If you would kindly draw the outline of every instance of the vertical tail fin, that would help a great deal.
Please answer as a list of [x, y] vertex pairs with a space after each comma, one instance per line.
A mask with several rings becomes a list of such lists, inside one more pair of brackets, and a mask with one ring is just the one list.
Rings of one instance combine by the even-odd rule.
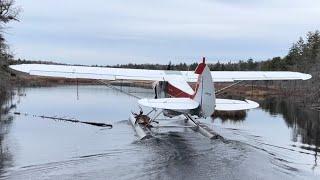
[[215, 106], [215, 100], [216, 100], [215, 96], [215, 92], [214, 88], [213, 81], [209, 67], [205, 64], [205, 58], [203, 58], [203, 62], [198, 65], [195, 71], [196, 74], [199, 74], [195, 92], [194, 97], [193, 99], [198, 102], [199, 102], [200, 106], [200, 116], [207, 117], [211, 116], [213, 114]]

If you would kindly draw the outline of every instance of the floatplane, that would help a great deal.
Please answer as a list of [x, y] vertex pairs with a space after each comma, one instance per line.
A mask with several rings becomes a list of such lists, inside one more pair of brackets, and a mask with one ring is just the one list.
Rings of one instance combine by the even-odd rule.
[[[278, 71], [211, 71], [203, 58], [194, 71], [149, 70], [143, 69], [110, 68], [104, 67], [73, 66], [67, 65], [28, 64], [11, 65], [10, 68], [16, 71], [38, 76], [54, 77], [80, 79], [88, 79], [97, 80], [112, 88], [110, 82], [120, 80], [128, 80], [153, 81], [154, 98], [143, 98], [138, 100], [138, 105], [151, 108], [150, 112], [144, 114], [141, 108], [139, 113], [132, 112], [128, 119], [140, 139], [151, 136], [151, 131], [159, 121], [158, 117], [162, 114], [169, 119], [177, 117], [182, 118], [188, 125], [182, 127], [187, 128], [191, 128], [199, 132], [206, 137], [212, 138], [217, 135], [207, 126], [201, 122], [201, 119], [211, 116], [215, 110], [222, 111], [231, 111], [246, 110], [256, 108], [260, 105], [252, 100], [244, 100], [222, 99], [216, 98], [216, 93], [220, 91], [215, 91], [214, 82], [226, 82], [233, 83], [226, 88], [229, 88], [242, 81], [289, 80], [306, 80], [311, 78], [311, 75], [298, 72]], [[188, 83], [197, 83], [193, 89]], [[114, 87], [115, 90], [123, 91]]]

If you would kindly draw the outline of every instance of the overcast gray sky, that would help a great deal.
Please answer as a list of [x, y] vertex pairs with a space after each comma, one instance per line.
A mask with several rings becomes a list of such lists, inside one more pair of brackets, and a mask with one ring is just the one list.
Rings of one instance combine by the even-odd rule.
[[167, 63], [171, 61], [175, 63], [185, 61], [189, 63], [199, 60], [201, 56], [207, 56], [210, 62], [235, 60], [252, 58], [261, 60], [277, 56], [284, 56], [293, 42], [297, 41], [299, 36], [303, 36], [309, 31], [320, 29], [320, 0], [157, 0], [90, 0], [20, 0], [16, 2], [23, 9], [20, 22], [10, 24], [6, 37], [16, 57], [34, 60], [50, 60], [58, 62], [84, 64], [102, 64], [100, 65], [123, 63]]

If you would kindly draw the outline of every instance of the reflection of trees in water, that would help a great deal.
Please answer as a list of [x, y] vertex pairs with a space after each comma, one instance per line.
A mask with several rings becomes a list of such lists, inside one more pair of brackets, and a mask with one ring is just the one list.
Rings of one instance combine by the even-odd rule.
[[0, 93], [0, 149], [0, 174], [2, 174], [5, 168], [11, 165], [12, 163], [12, 156], [10, 152], [10, 150], [8, 146], [7, 137], [6, 137], [10, 129], [11, 124], [13, 117], [7, 113], [16, 106], [12, 103], [12, 99], [13, 95], [12, 91], [2, 91], [2, 93]]
[[[292, 140], [295, 142], [299, 141], [305, 144], [314, 145], [318, 147], [320, 146], [320, 112], [302, 107], [299, 107], [292, 99], [273, 97], [274, 98], [269, 98], [261, 102], [260, 101], [261, 108], [273, 115], [282, 115], [288, 127], [292, 128]], [[319, 151], [319, 148], [314, 150]]]

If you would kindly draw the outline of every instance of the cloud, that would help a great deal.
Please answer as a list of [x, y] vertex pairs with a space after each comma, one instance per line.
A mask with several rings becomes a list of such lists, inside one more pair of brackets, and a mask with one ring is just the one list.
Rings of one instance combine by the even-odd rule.
[[[23, 9], [21, 22], [13, 24], [7, 37], [17, 56], [23, 58], [50, 59], [69, 63], [98, 64], [107, 62], [111, 64], [118, 63], [127, 63], [133, 60], [139, 62], [155, 61], [159, 63], [166, 63], [170, 61], [197, 58], [201, 56], [207, 56], [215, 60], [223, 59], [227, 60], [246, 59], [252, 57], [259, 59], [264, 59], [275, 56], [283, 56], [291, 44], [308, 31], [314, 30], [319, 27], [320, 10], [320, 1], [316, 0], [299, 1], [295, 0], [270, 1], [240, 0], [164, 0], [160, 1], [144, 0], [131, 1], [127, 0], [110, 1], [102, 0], [85, 1], [81, 0], [56, 1], [48, 0], [37, 1], [33, 0], [22, 0], [18, 2]], [[30, 50], [33, 46], [35, 50]]]

